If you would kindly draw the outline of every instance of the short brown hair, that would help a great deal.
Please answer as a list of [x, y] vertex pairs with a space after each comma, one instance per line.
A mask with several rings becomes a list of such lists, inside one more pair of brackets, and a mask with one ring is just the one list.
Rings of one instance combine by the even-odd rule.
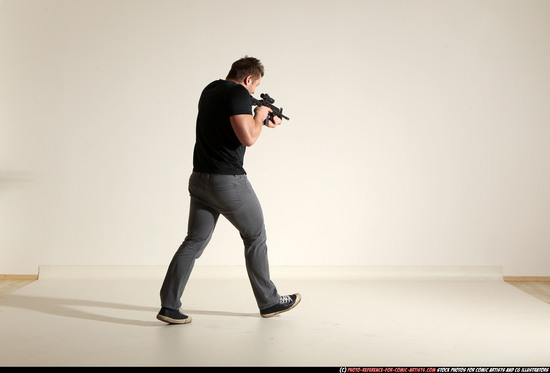
[[254, 80], [264, 76], [264, 67], [260, 60], [253, 57], [246, 56], [238, 60], [233, 63], [229, 72], [226, 79], [235, 80], [239, 82], [243, 81], [247, 76], [252, 76]]

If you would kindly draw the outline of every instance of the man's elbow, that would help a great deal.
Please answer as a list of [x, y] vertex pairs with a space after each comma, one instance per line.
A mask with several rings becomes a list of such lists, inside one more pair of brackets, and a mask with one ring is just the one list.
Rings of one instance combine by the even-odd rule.
[[251, 132], [247, 132], [245, 133], [241, 136], [239, 136], [240, 143], [247, 147], [250, 147], [255, 144], [259, 137], [260, 133], [259, 131], [256, 132], [252, 131]]
[[250, 147], [255, 144], [255, 143], [257, 139], [258, 138], [253, 138], [251, 137], [244, 139], [244, 141], [241, 141], [242, 144], [247, 147]]

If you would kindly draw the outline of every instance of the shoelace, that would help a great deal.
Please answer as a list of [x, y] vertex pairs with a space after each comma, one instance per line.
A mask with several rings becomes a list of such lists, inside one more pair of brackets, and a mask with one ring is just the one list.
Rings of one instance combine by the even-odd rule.
[[188, 316], [182, 311], [181, 307], [180, 309], [174, 310], [182, 316]]
[[281, 304], [289, 303], [292, 302], [292, 298], [288, 295], [283, 295], [285, 296], [281, 296], [279, 302]]

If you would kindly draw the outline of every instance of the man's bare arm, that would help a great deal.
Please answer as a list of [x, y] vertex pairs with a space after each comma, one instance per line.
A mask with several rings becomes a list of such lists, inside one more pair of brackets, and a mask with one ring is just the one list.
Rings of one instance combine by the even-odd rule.
[[[247, 114], [234, 115], [229, 118], [233, 129], [237, 137], [242, 144], [248, 147], [252, 146], [260, 136], [263, 126], [264, 121], [271, 109], [263, 106], [256, 108], [254, 116]], [[281, 123], [281, 118], [275, 117], [273, 121], [267, 125], [272, 128]]]

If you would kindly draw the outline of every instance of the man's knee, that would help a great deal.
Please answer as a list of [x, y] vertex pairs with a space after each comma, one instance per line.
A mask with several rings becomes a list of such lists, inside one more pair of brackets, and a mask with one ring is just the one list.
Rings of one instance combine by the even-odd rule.
[[245, 249], [245, 256], [249, 256], [257, 254], [259, 252], [265, 252], [267, 248], [266, 241], [266, 237], [265, 230], [261, 230], [255, 234], [241, 235], [244, 243]]
[[202, 255], [211, 237], [202, 238], [196, 237], [187, 237], [181, 245], [177, 251], [176, 255], [181, 256], [191, 257], [197, 259]]

